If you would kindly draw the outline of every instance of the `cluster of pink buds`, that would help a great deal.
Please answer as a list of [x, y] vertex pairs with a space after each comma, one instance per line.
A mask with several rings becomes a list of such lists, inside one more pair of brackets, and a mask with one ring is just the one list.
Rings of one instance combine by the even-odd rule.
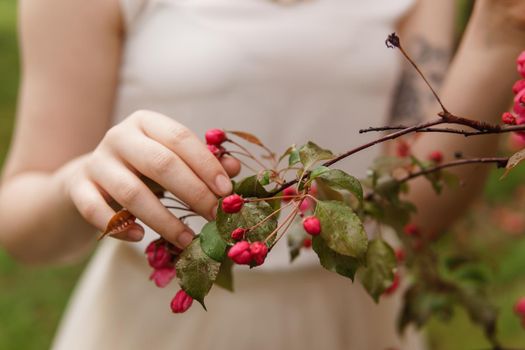
[[[145, 252], [148, 263], [153, 269], [149, 279], [154, 281], [155, 285], [160, 288], [166, 287], [173, 279], [176, 276], [175, 261], [178, 256], [181, 252], [181, 250], [161, 237], [148, 245]], [[188, 295], [184, 291], [180, 290], [171, 301], [171, 308], [173, 312], [178, 313], [184, 312], [191, 306], [193, 299]]]
[[[503, 113], [502, 118], [502, 123], [509, 125], [521, 125], [525, 124], [525, 50], [519, 56], [517, 60], [517, 70], [523, 79], [518, 80], [514, 85], [512, 90], [515, 95], [514, 102], [513, 111]], [[525, 146], [525, 132], [520, 131], [512, 134], [513, 142], [520, 145]]]
[[147, 247], [145, 251], [148, 263], [154, 269], [150, 277], [158, 287], [162, 288], [168, 285], [176, 275], [175, 264], [175, 260], [181, 251], [176, 246], [161, 238], [150, 243]]
[[209, 129], [205, 134], [205, 138], [208, 148], [212, 154], [218, 158], [222, 157], [226, 150], [221, 146], [227, 139], [226, 133], [220, 129]]
[[242, 265], [258, 266], [263, 264], [268, 253], [268, 249], [267, 245], [263, 242], [254, 242], [250, 244], [248, 241], [241, 241], [236, 243], [232, 246], [228, 252], [228, 257], [237, 264]]

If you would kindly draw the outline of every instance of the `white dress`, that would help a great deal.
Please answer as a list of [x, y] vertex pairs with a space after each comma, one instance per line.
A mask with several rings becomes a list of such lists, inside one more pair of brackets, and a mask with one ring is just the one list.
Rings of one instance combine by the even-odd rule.
[[[357, 134], [359, 128], [385, 124], [400, 64], [399, 54], [386, 48], [384, 42], [398, 20], [412, 4], [412, 0], [306, 0], [287, 7], [268, 0], [121, 0], [127, 31], [115, 110], [115, 124], [138, 109], [150, 109], [172, 117], [202, 136], [207, 128], [215, 127], [253, 132], [277, 151], [286, 149], [291, 143], [300, 144], [310, 139], [324, 147], [339, 153], [374, 136]], [[238, 269], [235, 274], [235, 294], [214, 287], [207, 298], [208, 312], [203, 311], [197, 303], [184, 315], [171, 315], [169, 303], [176, 290], [176, 282], [164, 289], [157, 289], [148, 279], [150, 271], [142, 252], [146, 244], [156, 236], [148, 229], [143, 244], [131, 244], [109, 239], [103, 241], [80, 281], [63, 319], [53, 346], [53, 350], [124, 349], [145, 349], [240, 350], [279, 349], [288, 350], [327, 349], [385, 350], [390, 348], [419, 349], [425, 348], [418, 334], [410, 330], [402, 340], [396, 334], [395, 321], [400, 302], [400, 294], [384, 299], [377, 307], [359, 284], [321, 269], [314, 253], [308, 251], [290, 266], [285, 244], [274, 249], [263, 267], [249, 271]], [[346, 160], [340, 167], [357, 176], [363, 176], [367, 166], [379, 150], [373, 149]]]

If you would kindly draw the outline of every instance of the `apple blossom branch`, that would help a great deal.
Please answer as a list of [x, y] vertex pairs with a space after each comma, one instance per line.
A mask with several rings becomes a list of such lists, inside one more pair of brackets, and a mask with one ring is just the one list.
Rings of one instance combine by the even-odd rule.
[[[372, 127], [358, 131], [362, 133], [385, 131], [394, 131], [391, 133], [383, 136], [364, 144], [349, 150], [322, 164], [322, 166], [329, 167], [340, 161], [345, 159], [350, 156], [376, 145], [388, 141], [393, 140], [405, 135], [413, 133], [433, 132], [459, 134], [466, 137], [471, 136], [506, 133], [520, 131], [525, 131], [525, 125], [515, 125], [507, 126], [493, 125], [488, 123], [454, 115], [445, 107], [439, 96], [419, 67], [402, 47], [400, 38], [394, 33], [389, 35], [386, 41], [387, 48], [398, 48], [403, 55], [416, 70], [429, 88], [442, 109], [438, 114], [438, 118], [428, 121], [423, 122], [413, 126], [405, 126], [403, 125], [395, 126]], [[473, 158], [442, 164], [437, 167], [426, 169], [416, 173], [411, 174], [409, 179], [402, 180], [407, 181], [421, 175], [426, 175], [433, 172], [436, 172], [444, 168], [468, 164], [481, 163], [496, 163], [500, 168], [502, 164], [507, 164], [509, 158]], [[299, 182], [296, 178], [285, 183], [278, 189], [271, 193], [272, 196], [289, 187]], [[450, 127], [440, 128], [435, 127], [440, 125], [452, 125], [465, 126], [473, 130], [454, 129]], [[304, 179], [308, 177], [309, 173], [305, 173]]]

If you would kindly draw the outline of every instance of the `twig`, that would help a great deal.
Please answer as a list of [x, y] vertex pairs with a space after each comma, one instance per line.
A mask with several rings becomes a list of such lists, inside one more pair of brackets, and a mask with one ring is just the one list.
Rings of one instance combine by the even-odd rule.
[[386, 46], [389, 48], [398, 48], [403, 55], [414, 68], [425, 82], [429, 88], [432, 92], [435, 98], [441, 106], [442, 110], [445, 114], [448, 112], [441, 100], [439, 96], [418, 66], [405, 51], [402, 46], [400, 39], [396, 34], [397, 33], [393, 33], [389, 35], [386, 41]]
[[503, 168], [507, 165], [509, 158], [501, 157], [494, 157], [492, 158], [482, 158], [462, 159], [453, 161], [446, 163], [441, 164], [434, 167], [429, 168], [414, 172], [402, 178], [397, 180], [398, 183], [403, 183], [413, 179], [417, 177], [426, 175], [440, 171], [440, 170], [452, 167], [470, 164], [482, 164], [495, 163], [498, 168]]

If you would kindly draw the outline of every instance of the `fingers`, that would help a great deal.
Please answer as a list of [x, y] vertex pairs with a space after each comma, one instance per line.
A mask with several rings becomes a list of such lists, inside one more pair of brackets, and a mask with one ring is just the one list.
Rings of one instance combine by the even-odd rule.
[[144, 114], [136, 119], [140, 127], [147, 136], [157, 141], [179, 156], [191, 169], [213, 192], [219, 196], [224, 196], [230, 194], [232, 190], [232, 185], [230, 180], [228, 174], [221, 164], [209, 150], [203, 142], [186, 127], [163, 115], [152, 112], [138, 112]]
[[[105, 190], [112, 198], [151, 228], [172, 243], [181, 248], [185, 247], [190, 243], [193, 238], [193, 234], [191, 230], [179, 220], [167, 209], [162, 204], [158, 199], [140, 179], [121, 163], [109, 156], [103, 157], [95, 161], [97, 167], [89, 167], [89, 175], [93, 180], [97, 184]], [[109, 220], [104, 223], [105, 225]]]
[[241, 170], [241, 163], [236, 159], [232, 157], [225, 155], [224, 155], [220, 158], [220, 162], [230, 178], [235, 176], [239, 174]]
[[[195, 212], [208, 219], [213, 219], [216, 211], [217, 199], [213, 192], [207, 186], [188, 166], [179, 156], [171, 151], [161, 144], [153, 140], [138, 132], [130, 132], [127, 136], [127, 140], [115, 140], [114, 147], [116, 154], [127, 162], [140, 173], [151, 179], [173, 194], [191, 207]], [[129, 144], [134, 144], [133, 148], [129, 147]]]
[[[99, 231], [104, 232], [107, 224], [115, 214], [115, 212], [107, 203], [101, 194], [99, 189], [92, 182], [87, 179], [81, 179], [71, 190], [71, 199], [84, 219], [91, 224], [96, 227]], [[138, 224], [132, 224], [127, 229], [112, 236], [113, 237], [127, 241], [131, 241], [133, 242], [140, 241], [144, 235], [144, 229]]]

